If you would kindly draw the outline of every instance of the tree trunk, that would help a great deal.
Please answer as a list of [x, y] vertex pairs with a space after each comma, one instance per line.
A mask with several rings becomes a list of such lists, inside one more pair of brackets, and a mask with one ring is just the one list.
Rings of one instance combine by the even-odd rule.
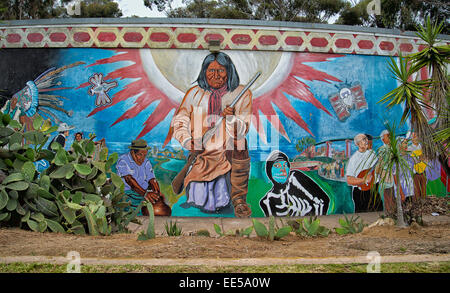
[[393, 176], [396, 176], [397, 180], [397, 194], [395, 194], [396, 198], [397, 214], [397, 226], [400, 227], [407, 227], [407, 226], [404, 220], [404, 217], [402, 205], [402, 200], [400, 190], [401, 186], [400, 184], [399, 171], [400, 173], [399, 165], [400, 164], [396, 163], [396, 174]]

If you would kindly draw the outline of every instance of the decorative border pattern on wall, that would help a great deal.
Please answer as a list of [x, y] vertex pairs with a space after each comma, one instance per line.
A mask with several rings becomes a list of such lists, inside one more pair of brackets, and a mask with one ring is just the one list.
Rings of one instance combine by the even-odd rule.
[[56, 48], [79, 47], [124, 48], [165, 48], [188, 49], [204, 49], [208, 47], [208, 41], [213, 39], [220, 40], [222, 49], [311, 52], [359, 54], [396, 56], [400, 53], [405, 55], [419, 51], [422, 45], [417, 38], [406, 36], [401, 36], [360, 32], [338, 32], [335, 25], [333, 30], [309, 30], [294, 28], [285, 28], [274, 30], [267, 28], [244, 28], [240, 27], [232, 28], [217, 27], [167, 26], [155, 27], [143, 26], [139, 27], [90, 25], [82, 26], [53, 26], [47, 27], [34, 26], [22, 27], [0, 27], [0, 48]]

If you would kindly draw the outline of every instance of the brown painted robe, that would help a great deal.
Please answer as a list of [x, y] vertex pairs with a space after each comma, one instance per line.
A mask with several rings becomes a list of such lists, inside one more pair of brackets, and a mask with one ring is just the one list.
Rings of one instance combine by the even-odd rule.
[[[240, 141], [245, 141], [245, 136], [248, 132], [251, 120], [251, 114], [252, 94], [250, 90], [247, 90], [235, 106], [235, 115], [228, 117], [222, 121], [222, 126], [213, 138], [204, 145], [205, 150], [198, 156], [190, 171], [187, 175], [184, 181], [184, 186], [188, 186], [191, 181], [211, 181], [221, 175], [225, 174], [231, 170], [231, 163], [227, 160], [226, 151], [232, 149], [233, 139]], [[178, 110], [171, 123], [173, 130], [173, 137], [180, 142], [183, 147], [190, 149], [190, 143], [191, 139], [200, 140], [209, 128], [208, 117], [208, 103], [211, 93], [202, 89], [198, 86], [193, 86], [186, 94]], [[244, 86], [240, 85], [232, 92], [227, 92], [222, 98], [222, 111], [231, 104], [235, 97], [243, 90]]]

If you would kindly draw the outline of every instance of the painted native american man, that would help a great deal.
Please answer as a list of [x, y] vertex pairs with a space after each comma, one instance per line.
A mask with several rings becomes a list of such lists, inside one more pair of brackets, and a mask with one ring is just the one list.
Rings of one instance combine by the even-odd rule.
[[[197, 156], [190, 170], [184, 179], [184, 186], [186, 187], [187, 205], [199, 208], [204, 212], [219, 212], [232, 204], [236, 217], [248, 217], [252, 214], [246, 200], [250, 167], [250, 160], [247, 143], [245, 137], [249, 129], [251, 119], [252, 93], [248, 89], [233, 107], [228, 106], [245, 87], [239, 84], [239, 77], [231, 58], [223, 52], [212, 53], [205, 57], [196, 85], [187, 91], [171, 123], [174, 138], [193, 155]], [[214, 126], [220, 116], [225, 117], [224, 122], [214, 137], [209, 141], [202, 143], [202, 136]]]

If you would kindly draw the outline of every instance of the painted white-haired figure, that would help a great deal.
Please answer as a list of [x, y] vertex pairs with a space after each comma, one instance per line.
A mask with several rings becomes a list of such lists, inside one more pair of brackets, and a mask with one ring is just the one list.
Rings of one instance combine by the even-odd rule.
[[390, 134], [388, 130], [383, 130], [380, 134], [380, 139], [382, 140], [383, 144], [383, 146], [386, 146], [390, 144], [389, 134]]
[[432, 160], [428, 160], [424, 155], [422, 151], [422, 147], [418, 135], [413, 131], [409, 131], [406, 138], [410, 138], [408, 146], [408, 151], [414, 162], [413, 171], [414, 191], [414, 195], [413, 199], [416, 200], [422, 199], [426, 197], [426, 190], [427, 182], [436, 180], [441, 177], [441, 165], [437, 159]]
[[415, 162], [413, 170], [414, 174], [413, 176], [414, 186], [414, 199], [416, 200], [420, 198], [425, 198], [426, 194], [426, 190], [427, 178], [425, 174], [427, 166], [427, 162], [423, 156], [422, 147], [419, 141], [417, 134], [413, 131], [407, 134], [411, 137], [411, 143], [408, 147], [408, 152], [409, 150]]
[[380, 166], [377, 170], [377, 190], [384, 201], [384, 206], [386, 211], [390, 212], [394, 211], [396, 206], [395, 199], [394, 174], [388, 174], [389, 171], [386, 168], [390, 159], [390, 154], [389, 150], [391, 141], [390, 140], [390, 132], [387, 130], [383, 130], [380, 134], [380, 138], [383, 144], [378, 151]]
[[377, 158], [375, 152], [368, 148], [368, 137], [364, 134], [360, 133], [354, 137], [354, 142], [358, 149], [350, 158], [347, 166], [346, 175], [347, 184], [352, 186], [352, 197], [355, 208], [354, 213], [362, 212], [367, 212], [369, 209], [369, 205], [371, 196], [370, 189], [374, 176], [374, 168], [377, 162]]
[[346, 88], [342, 88], [344, 89], [341, 89], [339, 94], [342, 99], [342, 100], [347, 107], [348, 109], [352, 108], [353, 104], [353, 95], [350, 89]]
[[400, 193], [403, 200], [414, 196], [414, 185], [413, 178], [411, 172], [414, 167], [414, 161], [412, 157], [408, 153], [408, 138], [403, 137], [398, 140], [398, 148], [402, 156], [405, 160], [407, 166], [400, 166], [400, 169], [398, 173], [398, 177], [400, 182], [400, 190], [397, 190], [397, 184], [394, 185], [396, 197]]
[[[251, 216], [251, 210], [246, 201], [250, 168], [250, 158], [245, 137], [248, 132], [251, 120], [252, 94], [250, 90], [246, 90], [234, 107], [230, 107], [231, 103], [244, 88], [240, 83], [237, 71], [230, 57], [222, 52], [208, 54], [203, 61], [201, 69], [197, 79], [197, 84], [187, 91], [171, 123], [171, 129], [173, 136], [186, 149], [191, 150], [191, 155], [195, 154], [197, 158], [184, 179], [186, 190], [187, 201], [184, 207], [194, 206], [207, 213], [219, 212], [226, 209], [232, 203], [236, 217], [247, 217]], [[222, 130], [217, 132], [213, 141], [211, 140], [202, 145], [202, 137], [209, 129], [213, 128], [220, 115], [225, 117]]]

